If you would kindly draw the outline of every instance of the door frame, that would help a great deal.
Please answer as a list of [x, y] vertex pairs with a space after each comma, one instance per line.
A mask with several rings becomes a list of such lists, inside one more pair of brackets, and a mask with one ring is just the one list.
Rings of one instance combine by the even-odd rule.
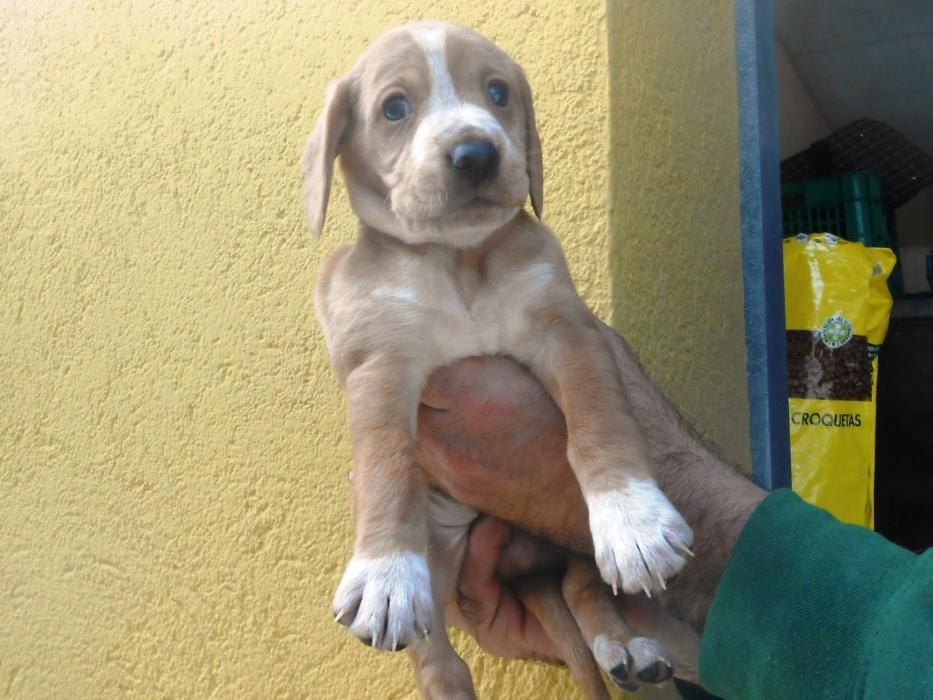
[[776, 38], [772, 0], [735, 0], [736, 60], [738, 81], [741, 218], [747, 370], [754, 481], [767, 490], [791, 486], [781, 211], [779, 166], [778, 93], [776, 69]]

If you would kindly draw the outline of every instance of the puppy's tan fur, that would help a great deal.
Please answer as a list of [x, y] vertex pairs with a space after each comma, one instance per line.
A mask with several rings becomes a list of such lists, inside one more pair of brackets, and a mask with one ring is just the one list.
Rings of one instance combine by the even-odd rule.
[[[682, 567], [693, 534], [654, 483], [644, 444], [595, 318], [576, 293], [560, 245], [550, 230], [521, 209], [528, 196], [539, 219], [543, 208], [542, 156], [529, 85], [520, 67], [500, 49], [475, 32], [447, 23], [419, 23], [394, 30], [376, 42], [345, 77], [330, 86], [325, 106], [301, 161], [310, 228], [318, 234], [323, 228], [334, 163], [338, 155], [360, 225], [358, 242], [333, 253], [321, 267], [316, 302], [336, 373], [347, 394], [354, 462], [353, 484], [356, 537], [354, 555], [334, 601], [338, 618], [372, 645], [387, 649], [411, 645], [423, 694], [432, 697], [473, 696], [469, 676], [453, 659], [443, 631], [443, 608], [450, 596], [473, 512], [433, 492], [414, 460], [417, 409], [423, 384], [432, 370], [467, 356], [503, 353], [517, 358], [533, 371], [566, 415], [569, 460], [588, 506], [597, 565], [606, 583], [630, 593], [656, 590]], [[493, 177], [468, 181], [451, 164], [452, 149], [470, 139], [489, 142], [499, 156]], [[388, 99], [403, 97], [412, 110], [403, 119], [389, 120], [383, 112]], [[508, 86], [508, 104], [495, 104], [487, 91], [491, 82]], [[431, 644], [420, 640], [434, 629]]]

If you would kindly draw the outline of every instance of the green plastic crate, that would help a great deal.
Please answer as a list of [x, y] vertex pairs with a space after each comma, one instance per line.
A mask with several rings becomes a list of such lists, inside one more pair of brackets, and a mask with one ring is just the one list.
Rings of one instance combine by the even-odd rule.
[[838, 176], [818, 178], [782, 183], [783, 232], [785, 237], [803, 233], [827, 232], [874, 247], [890, 247], [891, 241], [883, 198], [881, 176], [871, 172], [857, 172]]
[[[842, 175], [782, 183], [782, 213], [784, 238], [801, 233], [829, 232], [848, 240], [862, 243], [867, 246], [891, 248], [895, 254], [899, 254], [892, 217], [884, 206], [881, 175], [873, 172], [855, 172]], [[888, 281], [894, 295], [900, 294], [903, 288], [901, 267], [898, 263]]]

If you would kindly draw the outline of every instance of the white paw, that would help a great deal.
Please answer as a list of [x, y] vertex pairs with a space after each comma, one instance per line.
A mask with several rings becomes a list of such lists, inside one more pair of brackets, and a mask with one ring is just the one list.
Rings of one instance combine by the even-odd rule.
[[594, 544], [595, 559], [603, 579], [616, 591], [620, 588], [627, 593], [650, 592], [665, 588], [665, 580], [679, 571], [685, 564], [693, 538], [691, 529], [661, 491], [653, 480], [631, 478], [625, 488], [600, 493], [587, 497], [590, 526]]
[[369, 645], [384, 650], [400, 650], [412, 643], [427, 636], [431, 630], [433, 606], [429, 568], [424, 556], [413, 552], [402, 552], [375, 558], [354, 557], [349, 564], [335, 595], [334, 608], [337, 621], [347, 626], [353, 634]]

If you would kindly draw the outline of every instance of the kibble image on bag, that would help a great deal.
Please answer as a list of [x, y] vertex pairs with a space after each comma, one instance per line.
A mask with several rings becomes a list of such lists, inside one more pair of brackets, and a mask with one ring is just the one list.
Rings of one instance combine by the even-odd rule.
[[787, 357], [789, 380], [789, 397], [794, 398], [806, 398], [836, 400], [870, 401], [872, 389], [872, 366], [869, 345], [865, 336], [853, 335], [839, 347], [828, 345], [819, 331], [789, 331], [787, 333]]

